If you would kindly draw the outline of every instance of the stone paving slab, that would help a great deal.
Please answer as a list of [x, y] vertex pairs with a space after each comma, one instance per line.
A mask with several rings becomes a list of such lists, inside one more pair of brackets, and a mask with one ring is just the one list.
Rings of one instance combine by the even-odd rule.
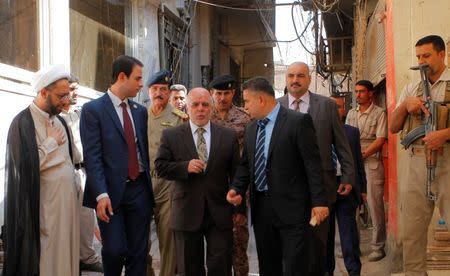
[[[367, 257], [370, 252], [370, 245], [371, 229], [364, 229], [364, 228], [360, 230], [361, 232], [361, 254], [362, 270], [361, 275], [368, 276], [380, 276], [384, 275], [399, 276], [403, 276], [405, 273], [399, 273], [391, 274], [387, 270], [389, 266], [389, 260], [388, 256], [377, 262], [368, 262]], [[259, 276], [257, 257], [253, 231], [250, 227], [250, 238], [248, 250], [250, 269], [249, 276]], [[152, 231], [152, 247], [151, 251], [154, 261], [153, 265], [156, 275], [159, 276], [159, 261], [158, 242], [156, 236], [154, 225], [152, 224], [151, 233]], [[333, 276], [348, 276], [342, 257], [336, 257], [336, 268]], [[450, 271], [446, 270], [442, 271], [433, 270], [428, 272], [429, 276], [446, 276], [450, 275]], [[336, 241], [336, 247], [335, 251], [337, 256], [341, 256], [340, 244], [337, 232]], [[101, 276], [101, 273], [87, 272], [82, 272], [82, 276]], [[95, 244], [96, 251], [100, 253], [100, 244], [97, 240]]]

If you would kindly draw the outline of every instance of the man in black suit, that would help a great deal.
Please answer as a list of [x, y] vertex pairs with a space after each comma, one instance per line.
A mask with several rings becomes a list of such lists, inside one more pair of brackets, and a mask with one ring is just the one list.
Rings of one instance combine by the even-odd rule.
[[[308, 65], [302, 62], [294, 62], [287, 68], [286, 77], [286, 86], [289, 93], [278, 99], [278, 100], [283, 107], [288, 108], [301, 113], [307, 113], [311, 115], [316, 132], [317, 142], [320, 152], [322, 164], [322, 174], [329, 203], [330, 209], [334, 208], [334, 204], [338, 193], [344, 196], [350, 194], [354, 181], [354, 165], [349, 144], [345, 136], [343, 125], [338, 116], [336, 104], [330, 98], [309, 91], [309, 87], [311, 78]], [[308, 246], [310, 251], [309, 258], [310, 274], [319, 276], [323, 276], [326, 272], [327, 248], [327, 241], [329, 229], [329, 223], [327, 219], [320, 227], [308, 228]], [[342, 174], [340, 183], [336, 183], [336, 170], [332, 159], [333, 149], [340, 162]]]
[[226, 200], [226, 195], [232, 178], [239, 162], [239, 147], [235, 132], [231, 129], [225, 128], [210, 122], [212, 107], [212, 100], [208, 90], [201, 88], [193, 88], [188, 95], [187, 104], [190, 121], [179, 126], [164, 130], [162, 135], [160, 147], [155, 162], [156, 170], [159, 176], [171, 180], [175, 180], [173, 187], [170, 227], [175, 231], [175, 237], [177, 252], [177, 267], [178, 275], [194, 276], [205, 275], [204, 260], [204, 238], [207, 243], [207, 262], [208, 275], [221, 276], [231, 276], [232, 229], [233, 225], [232, 217], [233, 208]]
[[267, 80], [261, 77], [256, 77], [247, 81], [242, 85], [245, 108], [253, 119], [258, 119], [249, 124], [246, 130], [243, 155], [230, 190], [227, 195], [227, 200], [234, 205], [239, 205], [250, 184], [251, 214], [255, 234], [258, 256], [260, 275], [265, 276], [295, 276], [307, 274], [307, 253], [305, 249], [305, 236], [306, 226], [311, 219], [311, 224], [320, 224], [328, 215], [327, 200], [322, 181], [320, 156], [312, 121], [309, 115], [290, 111], [282, 107], [276, 102], [273, 89]]
[[[361, 270], [359, 234], [356, 221], [356, 210], [361, 201], [367, 199], [367, 182], [361, 150], [360, 143], [360, 134], [358, 128], [344, 124], [344, 128], [346, 136], [349, 142], [355, 166], [355, 171], [356, 181], [351, 193], [348, 195], [337, 194], [335, 208], [330, 211], [330, 228], [327, 246], [327, 265], [328, 273], [332, 276], [335, 269], [335, 258], [334, 254], [335, 244], [335, 225], [334, 220], [337, 219], [338, 226], [343, 257], [345, 266], [350, 276], [355, 276], [360, 275]], [[335, 101], [338, 107], [339, 118], [344, 122], [345, 120], [345, 97], [333, 96], [330, 98]], [[337, 167], [337, 183], [340, 183], [342, 173], [338, 164]]]

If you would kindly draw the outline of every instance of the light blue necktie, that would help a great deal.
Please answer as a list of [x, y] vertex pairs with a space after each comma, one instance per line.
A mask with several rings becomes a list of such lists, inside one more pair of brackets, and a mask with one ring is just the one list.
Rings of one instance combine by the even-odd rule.
[[255, 185], [257, 191], [264, 191], [268, 190], [266, 171], [265, 172], [266, 164], [266, 159], [264, 155], [265, 141], [266, 133], [265, 128], [270, 119], [266, 118], [257, 121], [258, 127], [257, 139], [256, 143], [255, 154]]

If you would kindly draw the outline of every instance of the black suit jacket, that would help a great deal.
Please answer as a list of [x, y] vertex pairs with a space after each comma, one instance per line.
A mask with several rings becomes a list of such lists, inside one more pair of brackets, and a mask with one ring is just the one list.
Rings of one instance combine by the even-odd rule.
[[[273, 208], [278, 218], [285, 224], [301, 223], [310, 219], [310, 206], [327, 206], [327, 200], [322, 178], [321, 160], [316, 140], [315, 132], [311, 117], [307, 114], [299, 113], [280, 107], [271, 137], [267, 161], [266, 172], [268, 180], [268, 187]], [[257, 124], [255, 120], [246, 127], [243, 155], [231, 188], [235, 189], [244, 197], [249, 184], [250, 186], [251, 206], [255, 206], [254, 160], [257, 129]], [[253, 207], [252, 209], [252, 222], [255, 218]]]
[[170, 180], [174, 180], [170, 224], [172, 229], [180, 231], [195, 231], [200, 228], [206, 208], [211, 215], [217, 227], [227, 229], [233, 226], [232, 218], [233, 208], [226, 200], [229, 185], [239, 163], [239, 147], [236, 135], [233, 130], [211, 123], [211, 144], [207, 167], [204, 173], [198, 174], [189, 174], [187, 168], [190, 160], [199, 158], [193, 138], [189, 122], [182, 125], [164, 130], [161, 139], [161, 144], [155, 162], [155, 167], [159, 176]]
[[365, 172], [364, 163], [362, 156], [360, 142], [360, 133], [358, 128], [345, 124], [344, 129], [349, 142], [355, 166], [355, 173], [356, 185], [354, 185], [352, 190], [355, 196], [358, 203], [361, 203], [361, 193], [367, 193], [367, 181]]

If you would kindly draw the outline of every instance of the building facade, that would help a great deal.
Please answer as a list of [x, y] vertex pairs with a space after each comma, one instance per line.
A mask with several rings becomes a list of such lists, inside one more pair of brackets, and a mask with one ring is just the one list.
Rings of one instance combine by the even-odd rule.
[[[103, 94], [109, 86], [112, 60], [120, 54], [132, 55], [144, 63], [144, 84], [151, 74], [163, 68], [174, 71], [174, 81], [185, 85], [189, 88], [207, 85], [212, 78], [220, 74], [233, 74], [240, 82], [256, 75], [261, 75], [273, 80], [273, 58], [272, 51], [274, 36], [274, 17], [273, 0], [217, 1], [173, 0], [0, 0], [0, 95], [0, 156], [5, 156], [7, 131], [12, 120], [18, 112], [28, 106], [35, 96], [30, 85], [32, 74], [41, 68], [51, 64], [64, 64], [79, 78], [81, 85], [79, 99], [80, 105]], [[145, 105], [150, 104], [147, 90], [143, 89], [138, 95], [136, 100]], [[3, 222], [3, 209], [4, 185], [0, 185], [0, 222]], [[4, 179], [5, 158], [0, 160], [0, 182]]]

